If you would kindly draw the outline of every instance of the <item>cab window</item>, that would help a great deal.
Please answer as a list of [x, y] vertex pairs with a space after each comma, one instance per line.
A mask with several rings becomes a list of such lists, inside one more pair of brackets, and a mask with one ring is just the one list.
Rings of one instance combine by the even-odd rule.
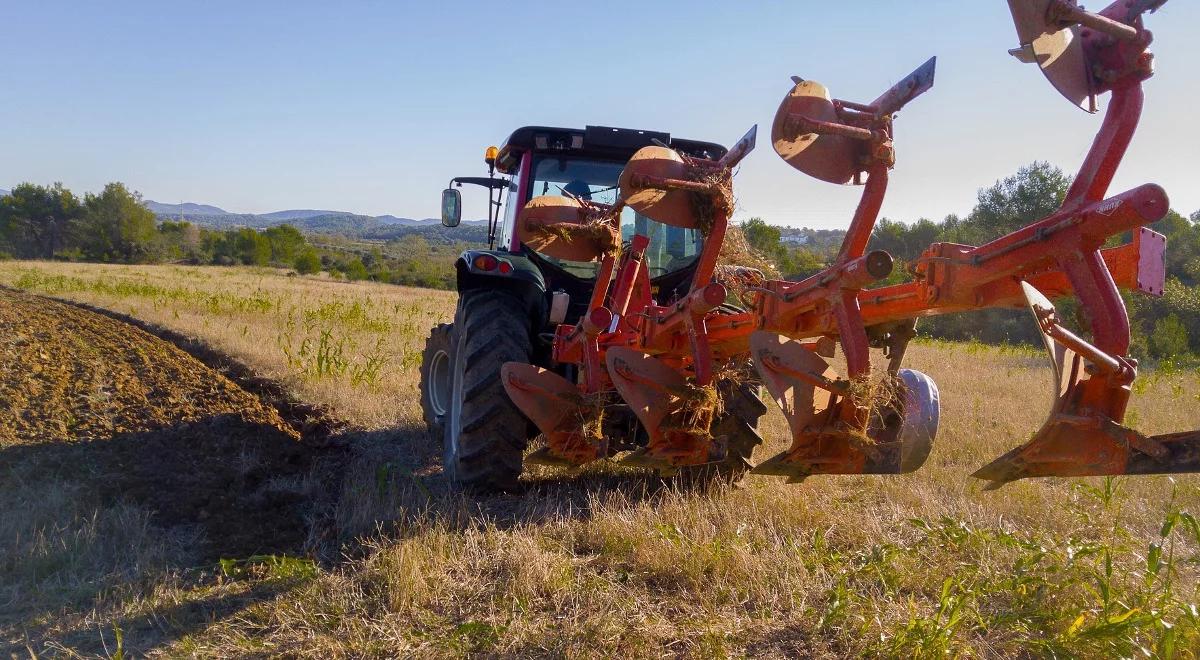
[[[543, 155], [535, 155], [531, 172], [530, 196], [570, 194], [588, 200], [608, 204], [614, 203], [618, 194], [617, 183], [625, 163]], [[621, 216], [621, 238], [626, 243], [636, 234], [642, 234], [650, 239], [645, 262], [652, 278], [686, 267], [694, 261], [702, 246], [702, 236], [698, 230], [667, 226], [625, 207]], [[542, 255], [546, 259], [579, 277], [594, 277], [598, 266], [597, 262], [577, 262], [555, 259]]]

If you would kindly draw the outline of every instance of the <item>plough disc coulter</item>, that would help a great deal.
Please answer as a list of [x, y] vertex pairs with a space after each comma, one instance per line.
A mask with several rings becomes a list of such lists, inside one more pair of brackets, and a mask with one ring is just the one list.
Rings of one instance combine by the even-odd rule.
[[[837, 99], [819, 82], [795, 78], [772, 123], [771, 144], [780, 157], [801, 172], [829, 183], [861, 185], [861, 197], [836, 258], [826, 269], [802, 281], [770, 280], [757, 271], [717, 264], [732, 209], [732, 171], [755, 146], [756, 128], [718, 159], [688, 155], [660, 140], [635, 152], [619, 175], [613, 200], [602, 203], [563, 187], [563, 196], [533, 197], [516, 217], [518, 239], [547, 257], [595, 263], [596, 282], [575, 322], [558, 324], [550, 346], [553, 370], [517, 362], [505, 364], [499, 375], [510, 400], [540, 431], [547, 443], [527, 461], [572, 467], [608, 457], [670, 473], [683, 468], [717, 464], [745, 470], [758, 433], [737, 425], [762, 413], [758, 392], [765, 390], [786, 418], [792, 442], [787, 450], [754, 466], [752, 471], [798, 482], [819, 474], [903, 474], [919, 469], [930, 453], [940, 420], [938, 387], [929, 376], [901, 366], [920, 317], [989, 308], [1028, 306], [1045, 340], [1055, 380], [1050, 418], [1033, 438], [975, 472], [991, 488], [1025, 477], [1167, 473], [1200, 471], [1200, 432], [1146, 436], [1122, 425], [1138, 363], [1129, 357], [1129, 322], [1119, 288], [1162, 295], [1164, 238], [1143, 227], [1168, 213], [1167, 194], [1151, 183], [1111, 196], [1107, 190], [1141, 116], [1143, 82], [1151, 76], [1150, 36], [1141, 19], [1165, 0], [1121, 0], [1095, 15], [1066, 0], [1009, 0], [1021, 45], [1010, 53], [1038, 66], [1064, 98], [1092, 112], [1102, 94], [1113, 95], [1094, 142], [1057, 213], [981, 246], [936, 243], [911, 264], [912, 282], [874, 287], [893, 272], [891, 255], [866, 250], [897, 158], [893, 143], [895, 114], [933, 86], [936, 61], [931, 59], [869, 104]], [[677, 281], [674, 295], [663, 301], [649, 255], [681, 230], [703, 235], [687, 280]], [[1087, 339], [1065, 327], [1049, 298], [1075, 296], [1088, 323]], [[665, 228], [657, 233], [621, 224], [628, 210]], [[1102, 250], [1109, 239], [1131, 231], [1132, 242]], [[872, 348], [883, 349], [887, 368], [872, 369]], [[846, 373], [838, 373], [828, 361], [840, 347]], [[725, 413], [738, 406], [750, 409], [742, 418]]]
[[[757, 466], [754, 473], [787, 476], [790, 482], [798, 482], [813, 474], [896, 474], [912, 472], [921, 466], [929, 454], [938, 428], [940, 409], [937, 386], [927, 375], [915, 370], [899, 369], [894, 378], [875, 385], [876, 391], [855, 391], [855, 383], [840, 379], [827, 362], [800, 342], [773, 333], [757, 332], [751, 338], [752, 357], [767, 390], [783, 412], [793, 437], [793, 445], [786, 451]], [[858, 385], [871, 389], [872, 383], [861, 380]]]

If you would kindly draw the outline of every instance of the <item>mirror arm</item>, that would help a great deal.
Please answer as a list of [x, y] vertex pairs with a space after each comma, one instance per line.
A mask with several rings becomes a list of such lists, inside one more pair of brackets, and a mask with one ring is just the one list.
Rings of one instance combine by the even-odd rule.
[[499, 219], [502, 207], [502, 190], [497, 190], [497, 198], [495, 202], [493, 202], [494, 212], [494, 217], [491, 222], [492, 226], [490, 243], [491, 249], [495, 249], [495, 235], [499, 227]]
[[498, 221], [498, 215], [497, 208], [500, 204], [497, 198], [500, 193], [500, 189], [489, 188], [488, 230], [488, 242], [489, 250], [495, 250], [495, 238]]

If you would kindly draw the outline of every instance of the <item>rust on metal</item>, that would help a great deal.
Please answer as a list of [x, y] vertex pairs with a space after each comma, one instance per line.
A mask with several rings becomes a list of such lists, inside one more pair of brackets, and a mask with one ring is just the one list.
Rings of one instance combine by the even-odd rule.
[[817, 81], [805, 80], [796, 84], [782, 102], [776, 114], [772, 129], [772, 143], [776, 152], [793, 167], [815, 178], [837, 184], [849, 184], [860, 170], [859, 157], [859, 147], [853, 139], [834, 134], [818, 134], [814, 132], [796, 133], [791, 121], [794, 116], [803, 116], [813, 120], [834, 124], [839, 123], [839, 116], [827, 89]]
[[532, 198], [518, 214], [517, 231], [521, 241], [538, 251], [554, 258], [578, 261], [592, 261], [605, 255], [615, 253], [620, 247], [619, 233], [614, 222], [606, 218], [598, 219], [579, 200], [563, 196], [548, 195]]
[[530, 461], [554, 465], [579, 465], [607, 456], [607, 446], [602, 434], [586, 432], [588, 418], [597, 416], [593, 410], [589, 410], [578, 387], [556, 373], [533, 365], [510, 362], [502, 366], [501, 373], [502, 382], [509, 397], [522, 413], [534, 423], [546, 438], [547, 446], [529, 458]]

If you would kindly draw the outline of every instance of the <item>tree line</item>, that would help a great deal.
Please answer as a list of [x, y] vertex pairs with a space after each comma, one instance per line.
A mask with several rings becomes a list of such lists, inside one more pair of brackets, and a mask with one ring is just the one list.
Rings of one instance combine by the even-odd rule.
[[110, 183], [98, 194], [88, 193], [81, 198], [58, 183], [48, 187], [24, 182], [0, 199], [0, 257], [24, 259], [51, 259], [82, 260], [115, 263], [148, 263], [171, 262], [229, 265], [275, 265], [291, 267], [303, 273], [318, 272], [323, 266], [319, 255], [298, 230], [288, 225], [280, 225], [260, 231], [247, 227], [213, 230], [184, 221], [158, 221], [154, 213], [144, 206], [140, 196], [121, 183]]
[[186, 221], [160, 217], [142, 204], [141, 196], [120, 183], [110, 183], [101, 193], [78, 196], [58, 183], [46, 187], [25, 182], [0, 199], [0, 258], [90, 261], [114, 263], [170, 263], [274, 266], [290, 268], [303, 275], [325, 271], [336, 277], [452, 290], [455, 282], [454, 256], [469, 246], [462, 239], [483, 241], [487, 231], [481, 226], [464, 227], [451, 243], [440, 224], [433, 228], [433, 242], [425, 239], [426, 228], [399, 227], [388, 241], [362, 241], [339, 235], [307, 235], [291, 224], [282, 224], [259, 230], [249, 227], [205, 227]]
[[[58, 183], [48, 187], [22, 183], [0, 201], [0, 258], [87, 260], [126, 263], [177, 262], [228, 265], [273, 265], [292, 268], [303, 275], [325, 270], [336, 276], [434, 288], [454, 288], [453, 257], [468, 245], [427, 239], [407, 229], [383, 243], [332, 235], [307, 236], [288, 224], [261, 230], [245, 227], [214, 230], [182, 221], [161, 220], [142, 205], [140, 196], [119, 183], [111, 183], [100, 194], [87, 194], [81, 199]], [[908, 223], [882, 217], [874, 229], [869, 248], [887, 250], [897, 262], [888, 284], [910, 280], [909, 267], [932, 242], [980, 245], [1054, 213], [1064, 199], [1072, 178], [1048, 163], [1036, 162], [978, 192], [976, 205], [967, 216], [948, 215], [939, 222], [924, 218]], [[1167, 286], [1162, 298], [1126, 294], [1133, 328], [1134, 356], [1176, 360], [1200, 353], [1200, 210], [1188, 217], [1172, 210], [1151, 228], [1167, 236]], [[925, 336], [992, 343], [1040, 343], [1040, 336], [1024, 310], [994, 309], [922, 319], [919, 330]], [[768, 259], [787, 279], [799, 280], [830, 265], [837, 251], [837, 239], [796, 246], [783, 243], [781, 229], [755, 217], [740, 226], [750, 245]], [[1058, 302], [1063, 312], [1077, 315], [1078, 307], [1072, 299]]]
[[[1072, 178], [1047, 162], [1036, 162], [978, 192], [976, 205], [966, 217], [950, 214], [939, 222], [924, 218], [908, 223], [885, 218], [879, 219], [868, 248], [888, 251], [897, 262], [887, 284], [911, 280], [909, 266], [935, 241], [978, 246], [1055, 213], [1063, 201]], [[1149, 226], [1167, 237], [1167, 282], [1164, 296], [1157, 298], [1128, 292], [1125, 297], [1133, 331], [1133, 355], [1161, 359], [1185, 360], [1200, 353], [1200, 210], [1187, 217], [1172, 209], [1165, 218]], [[921, 319], [918, 329], [922, 335], [953, 340], [976, 340], [988, 343], [1017, 343], [1040, 344], [1041, 338], [1025, 310], [993, 309]], [[742, 225], [750, 244], [770, 258], [789, 279], [801, 280], [831, 263], [837, 249], [784, 246], [780, 241], [780, 230], [755, 217]], [[1056, 303], [1081, 328], [1087, 327], [1073, 298]], [[1113, 240], [1114, 245], [1129, 241], [1129, 235]]]

